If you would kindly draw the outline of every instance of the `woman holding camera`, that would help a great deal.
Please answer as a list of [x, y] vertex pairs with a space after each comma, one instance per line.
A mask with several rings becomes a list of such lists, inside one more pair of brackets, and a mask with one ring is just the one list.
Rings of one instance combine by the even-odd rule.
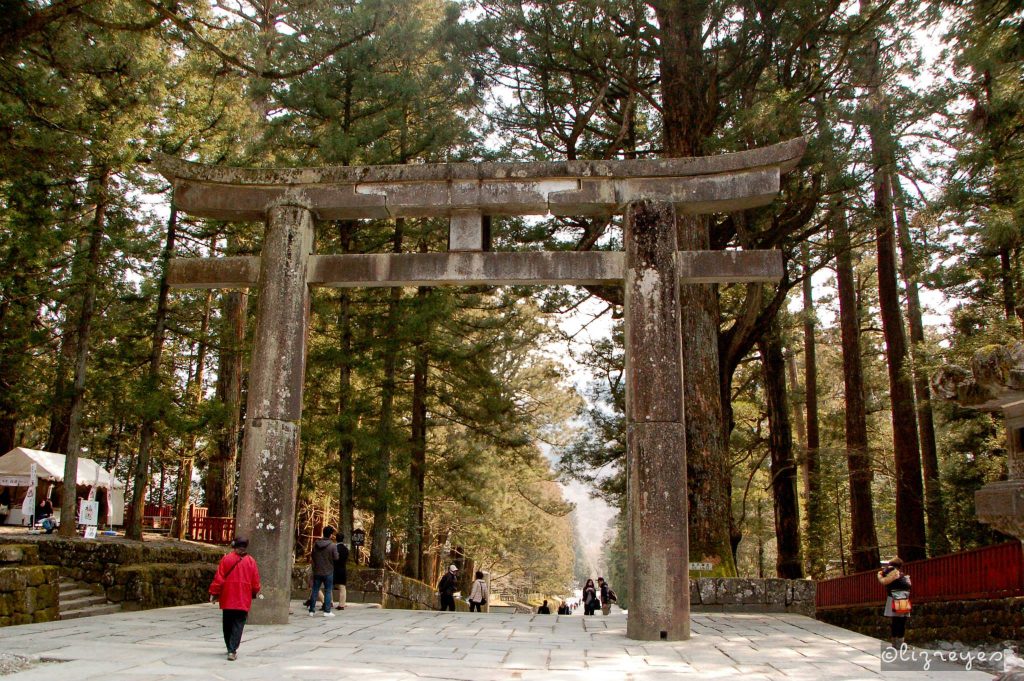
[[890, 618], [892, 643], [893, 648], [899, 648], [903, 645], [907, 620], [910, 615], [910, 601], [911, 581], [909, 576], [900, 572], [904, 562], [897, 556], [877, 573], [878, 580], [886, 588], [887, 596], [883, 616]]

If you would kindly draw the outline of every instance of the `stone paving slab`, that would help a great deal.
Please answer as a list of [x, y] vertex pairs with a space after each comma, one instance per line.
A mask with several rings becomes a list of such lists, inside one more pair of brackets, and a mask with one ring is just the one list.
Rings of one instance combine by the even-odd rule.
[[682, 678], [757, 681], [873, 681], [881, 679], [976, 681], [993, 678], [982, 672], [880, 672], [879, 641], [805, 617], [786, 614], [693, 614], [692, 639], [684, 642], [640, 642], [625, 638], [626, 614], [586, 617], [386, 610], [353, 605], [334, 618], [308, 617], [296, 600], [288, 625], [247, 626], [237, 662], [225, 660], [219, 610], [207, 604], [1, 628], [0, 650], [53, 662], [4, 677], [3, 681], [178, 681], [214, 679], [220, 681], [323, 680], [396, 681], [523, 681], [628, 679], [632, 681], [665, 681]]

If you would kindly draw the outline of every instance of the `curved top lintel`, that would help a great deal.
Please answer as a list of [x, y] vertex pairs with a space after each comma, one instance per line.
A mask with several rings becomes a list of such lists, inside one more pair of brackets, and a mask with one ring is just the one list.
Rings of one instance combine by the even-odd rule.
[[807, 138], [799, 137], [777, 144], [745, 151], [701, 157], [651, 159], [500, 163], [452, 163], [364, 166], [340, 166], [316, 168], [240, 168], [199, 164], [164, 155], [157, 155], [154, 160], [158, 171], [169, 180], [233, 186], [275, 186], [279, 187], [332, 184], [504, 180], [555, 178], [603, 178], [616, 179], [674, 177], [723, 174], [777, 166], [782, 173], [794, 169], [807, 148]]

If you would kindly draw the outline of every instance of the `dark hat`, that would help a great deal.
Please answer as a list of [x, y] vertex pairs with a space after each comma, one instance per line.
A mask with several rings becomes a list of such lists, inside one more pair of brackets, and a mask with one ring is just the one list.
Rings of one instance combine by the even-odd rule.
[[237, 537], [232, 541], [231, 546], [233, 548], [248, 548], [248, 539], [241, 537]]

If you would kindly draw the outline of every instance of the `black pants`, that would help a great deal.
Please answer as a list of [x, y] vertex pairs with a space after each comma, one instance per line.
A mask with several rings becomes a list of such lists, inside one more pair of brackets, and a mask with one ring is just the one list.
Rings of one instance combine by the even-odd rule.
[[441, 611], [447, 611], [445, 610], [455, 611], [455, 600], [453, 594], [441, 594], [440, 599]]
[[482, 612], [481, 607], [481, 602], [470, 601], [470, 612]]
[[891, 636], [894, 638], [904, 638], [908, 617], [891, 617]]
[[244, 610], [222, 609], [223, 619], [223, 634], [228, 653], [236, 652], [240, 644], [243, 631], [247, 618], [248, 612]]

